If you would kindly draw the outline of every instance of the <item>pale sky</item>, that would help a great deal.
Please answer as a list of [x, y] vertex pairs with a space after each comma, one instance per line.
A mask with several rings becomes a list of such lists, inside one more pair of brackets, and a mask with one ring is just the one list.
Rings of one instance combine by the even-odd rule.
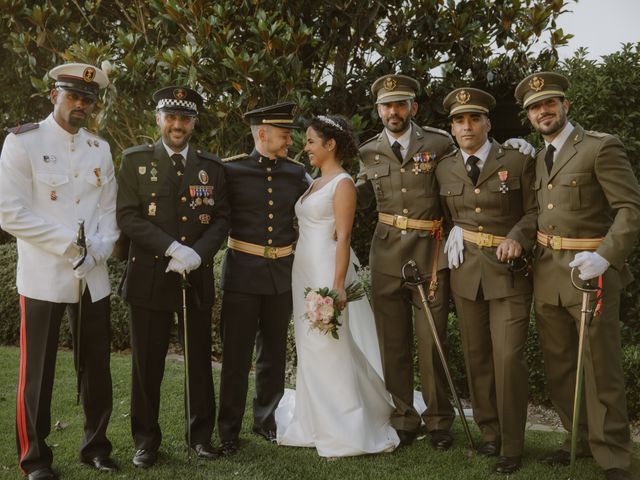
[[569, 45], [558, 49], [561, 59], [571, 57], [578, 47], [587, 47], [589, 52], [588, 58], [598, 60], [600, 56], [609, 54], [620, 50], [621, 44], [630, 42], [635, 43], [640, 41], [640, 28], [638, 24], [640, 17], [640, 0], [581, 0], [577, 3], [570, 3], [567, 9], [573, 11], [565, 13], [559, 17], [558, 26], [562, 28], [565, 33], [571, 33], [575, 36], [570, 40]]

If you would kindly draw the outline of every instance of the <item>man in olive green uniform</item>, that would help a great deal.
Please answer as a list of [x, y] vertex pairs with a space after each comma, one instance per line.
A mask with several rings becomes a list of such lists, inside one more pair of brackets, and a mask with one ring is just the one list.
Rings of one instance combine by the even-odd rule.
[[[612, 135], [584, 130], [568, 120], [569, 103], [564, 96], [570, 82], [559, 73], [542, 72], [526, 77], [516, 88], [515, 96], [525, 109], [534, 128], [544, 136], [545, 148], [538, 155], [536, 167], [536, 191], [539, 215], [537, 241], [540, 246], [534, 262], [534, 305], [551, 397], [565, 428], [571, 432], [578, 346], [578, 327], [581, 314], [581, 293], [571, 285], [570, 270], [578, 268], [580, 279], [602, 284], [601, 312], [589, 326], [585, 352], [585, 411], [580, 423], [578, 456], [592, 454], [609, 480], [630, 479], [631, 447], [620, 346], [619, 309], [621, 289], [632, 280], [625, 263], [640, 229], [640, 189], [621, 142]], [[569, 441], [562, 448], [542, 460], [554, 464], [569, 464]]]
[[[159, 421], [160, 392], [174, 312], [182, 313], [182, 289], [186, 288], [189, 367], [191, 447], [200, 458], [215, 459], [219, 453], [210, 445], [215, 422], [215, 403], [211, 359], [211, 314], [215, 296], [213, 269], [213, 258], [227, 235], [229, 224], [229, 215], [223, 166], [216, 156], [194, 147], [189, 142], [203, 98], [195, 91], [184, 87], [172, 86], [157, 91], [153, 97], [156, 104], [156, 120], [162, 136], [156, 143], [131, 147], [123, 152], [118, 182], [117, 221], [122, 231], [131, 241], [127, 267], [123, 281], [122, 294], [129, 306], [132, 354], [131, 428], [136, 450], [133, 463], [136, 467], [149, 468], [156, 462], [162, 437]], [[187, 285], [181, 284], [181, 277], [186, 274]]]
[[[414, 99], [420, 85], [414, 79], [401, 75], [386, 75], [375, 81], [372, 90], [385, 130], [360, 146], [361, 162], [357, 183], [359, 206], [366, 207], [375, 199], [377, 204], [378, 220], [370, 251], [370, 264], [372, 275], [372, 301], [380, 346], [386, 385], [393, 398], [396, 407], [390, 422], [398, 432], [402, 446], [413, 442], [422, 419], [413, 406], [413, 314], [409, 299], [410, 294], [415, 305], [420, 303], [419, 295], [402, 288], [401, 269], [408, 260], [414, 259], [431, 282], [429, 293], [434, 297], [430, 304], [440, 339], [445, 341], [448, 312], [448, 274], [446, 260], [441, 253], [441, 223], [442, 213], [434, 171], [438, 160], [453, 150], [452, 139], [446, 132], [428, 127], [420, 127], [411, 120], [416, 114], [418, 106]], [[428, 407], [423, 417], [435, 449], [447, 450], [452, 442], [450, 431], [454, 416], [448, 397], [449, 390], [431, 333], [422, 312], [417, 311], [415, 324], [423, 399]]]
[[524, 250], [531, 250], [534, 244], [537, 217], [534, 185], [534, 162], [532, 157], [502, 146], [488, 136], [492, 126], [487, 113], [495, 106], [495, 98], [484, 91], [472, 88], [458, 88], [448, 94], [443, 104], [451, 120], [451, 129], [460, 149], [441, 160], [436, 170], [441, 196], [446, 201], [445, 214], [454, 224], [445, 247], [451, 270], [451, 290], [456, 304], [464, 350], [467, 375], [475, 420], [481, 430], [483, 442], [478, 449], [479, 454], [490, 456], [501, 455], [494, 468], [497, 473], [510, 474], [520, 469], [523, 450], [528, 398], [527, 369], [524, 357], [524, 348], [528, 329], [532, 287], [525, 268], [515, 272], [513, 267], [520, 258]]

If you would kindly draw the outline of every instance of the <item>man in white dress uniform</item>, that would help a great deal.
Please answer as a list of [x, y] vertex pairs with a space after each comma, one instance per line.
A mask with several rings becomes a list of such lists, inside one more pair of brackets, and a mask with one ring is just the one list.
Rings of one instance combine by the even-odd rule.
[[[83, 437], [80, 448], [80, 461], [94, 469], [110, 472], [118, 467], [110, 458], [112, 446], [105, 435], [112, 408], [112, 389], [110, 371], [110, 286], [106, 263], [118, 234], [115, 217], [116, 185], [109, 143], [82, 128], [94, 109], [99, 89], [108, 86], [107, 76], [100, 70], [90, 65], [74, 63], [58, 66], [48, 73], [56, 82], [50, 94], [54, 112], [39, 123], [24, 125], [11, 129], [5, 141], [0, 158], [0, 226], [16, 237], [18, 250], [17, 283], [21, 309], [20, 336], [20, 364], [16, 414], [17, 447], [20, 467], [30, 480], [58, 478], [51, 468], [53, 458], [52, 451], [44, 441], [50, 432], [50, 409], [60, 323], [64, 312], [68, 307], [72, 325], [74, 349], [82, 345], [75, 365], [80, 375], [80, 389], [85, 417]], [[76, 243], [79, 220], [85, 220], [86, 258]], [[77, 321], [81, 322], [81, 342], [77, 339]], [[81, 319], [77, 319], [81, 300]]]

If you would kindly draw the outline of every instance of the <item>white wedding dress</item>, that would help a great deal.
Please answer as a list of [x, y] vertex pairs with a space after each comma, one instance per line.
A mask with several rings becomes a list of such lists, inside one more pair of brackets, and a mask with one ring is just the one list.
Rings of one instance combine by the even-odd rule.
[[[299, 235], [292, 272], [292, 285], [295, 338], [298, 361], [296, 391], [287, 389], [275, 413], [278, 443], [284, 445], [316, 448], [319, 455], [325, 457], [351, 456], [393, 450], [400, 442], [389, 421], [394, 406], [382, 380], [382, 368], [373, 314], [366, 298], [348, 304], [340, 319], [339, 340], [309, 328], [309, 323], [304, 317], [304, 288], [332, 287], [335, 272], [336, 243], [334, 239], [335, 220], [333, 212], [333, 200], [335, 189], [341, 180], [353, 181], [348, 174], [342, 172], [317, 191], [303, 195], [294, 206], [299, 223]], [[345, 286], [357, 279], [353, 262], [358, 262], [352, 250]]]

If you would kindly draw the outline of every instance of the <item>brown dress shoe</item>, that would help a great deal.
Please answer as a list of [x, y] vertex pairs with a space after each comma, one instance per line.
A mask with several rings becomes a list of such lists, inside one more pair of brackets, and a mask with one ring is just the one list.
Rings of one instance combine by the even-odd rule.
[[625, 470], [617, 468], [613, 468], [605, 470], [605, 478], [608, 480], [631, 480], [630, 473]]
[[521, 458], [520, 456], [511, 457], [501, 456], [496, 463], [494, 467], [494, 471], [499, 474], [503, 474], [508, 475], [514, 473], [520, 469], [522, 465]]
[[481, 444], [477, 449], [478, 454], [482, 456], [488, 457], [492, 457], [497, 456], [500, 452], [500, 445], [498, 441], [486, 441]]
[[448, 450], [452, 445], [453, 441], [453, 437], [451, 433], [447, 430], [439, 430], [437, 429], [430, 432], [431, 437], [430, 442], [433, 448], [437, 450], [444, 451]]

